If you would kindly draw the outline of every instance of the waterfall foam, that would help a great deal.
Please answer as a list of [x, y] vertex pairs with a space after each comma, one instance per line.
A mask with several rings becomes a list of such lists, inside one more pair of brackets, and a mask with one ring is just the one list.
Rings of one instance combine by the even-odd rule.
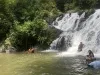
[[[57, 24], [56, 27], [53, 22], [53, 25], [54, 27], [59, 29], [63, 31], [63, 33], [59, 36], [61, 37], [59, 37], [51, 43], [51, 47], [49, 48], [53, 49], [53, 47], [56, 47], [57, 48], [58, 39], [62, 37], [66, 38], [65, 39], [65, 44], [63, 45], [67, 46], [65, 48], [66, 51], [59, 54], [62, 55], [75, 55], [79, 54], [86, 55], [88, 51], [88, 50], [92, 50], [93, 52], [97, 54], [99, 52], [100, 52], [99, 48], [100, 50], [100, 9], [99, 9], [97, 10], [91, 15], [86, 19], [85, 18], [85, 12], [81, 15], [80, 15], [77, 13], [65, 14], [65, 15], [62, 19], [58, 21], [58, 17], [56, 20]], [[83, 42], [85, 46], [82, 51], [83, 52], [78, 52], [77, 49], [80, 42]], [[60, 40], [59, 40], [60, 42], [62, 41]]]

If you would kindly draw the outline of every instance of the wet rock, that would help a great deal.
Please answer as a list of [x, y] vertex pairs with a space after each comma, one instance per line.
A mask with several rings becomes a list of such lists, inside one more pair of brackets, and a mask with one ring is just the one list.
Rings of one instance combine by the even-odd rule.
[[49, 29], [54, 30], [55, 34], [56, 39], [58, 36], [59, 38], [59, 36], [63, 31], [56, 28], [52, 26], [49, 26]]

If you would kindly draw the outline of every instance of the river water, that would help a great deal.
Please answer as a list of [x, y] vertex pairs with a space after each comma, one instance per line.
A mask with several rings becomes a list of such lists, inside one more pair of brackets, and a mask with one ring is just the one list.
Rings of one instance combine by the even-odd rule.
[[88, 68], [86, 64], [85, 63], [85, 58], [84, 56], [80, 56], [68, 57], [67, 56], [65, 57], [57, 56], [58, 53], [46, 53], [42, 52], [44, 53], [27, 54], [22, 54], [24, 53], [20, 54], [0, 54], [0, 75], [100, 75], [100, 71], [99, 69], [97, 70], [92, 68]]
[[50, 66], [52, 67], [49, 66], [47, 67], [53, 69], [47, 72], [49, 73], [45, 74], [42, 75], [100, 75], [100, 71], [98, 68], [98, 70], [91, 68], [87, 67], [87, 65], [85, 63], [85, 57], [83, 56], [76, 56], [72, 57], [55, 57], [57, 58], [53, 60], [57, 62], [53, 63], [54, 64]]
[[[86, 64], [85, 63], [85, 58], [82, 56], [77, 56], [75, 57], [60, 57], [60, 60], [58, 61], [59, 69], [61, 69], [61, 70], [60, 74], [56, 74], [57, 75], [100, 75], [100, 71], [99, 73], [100, 70], [96, 70], [92, 68], [88, 68]], [[54, 74], [54, 75], [55, 75], [55, 74]]]

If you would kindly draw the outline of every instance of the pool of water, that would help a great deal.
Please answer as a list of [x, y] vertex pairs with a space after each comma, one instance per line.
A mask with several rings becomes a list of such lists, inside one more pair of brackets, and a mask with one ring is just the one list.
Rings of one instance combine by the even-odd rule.
[[56, 57], [56, 53], [43, 53], [27, 54], [22, 53], [18, 54], [0, 54], [0, 75], [100, 75], [100, 70], [96, 70], [91, 68], [88, 68], [85, 64], [85, 58], [83, 56], [69, 57]]

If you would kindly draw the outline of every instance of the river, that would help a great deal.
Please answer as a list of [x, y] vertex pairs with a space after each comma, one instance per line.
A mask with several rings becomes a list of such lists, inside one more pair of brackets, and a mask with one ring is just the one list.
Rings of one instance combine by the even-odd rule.
[[88, 68], [85, 63], [85, 58], [82, 56], [66, 57], [61, 57], [55, 56], [58, 54], [56, 53], [43, 53], [39, 52], [41, 53], [29, 54], [22, 53], [18, 54], [0, 54], [0, 75], [100, 75], [100, 70], [96, 70], [91, 68]]

